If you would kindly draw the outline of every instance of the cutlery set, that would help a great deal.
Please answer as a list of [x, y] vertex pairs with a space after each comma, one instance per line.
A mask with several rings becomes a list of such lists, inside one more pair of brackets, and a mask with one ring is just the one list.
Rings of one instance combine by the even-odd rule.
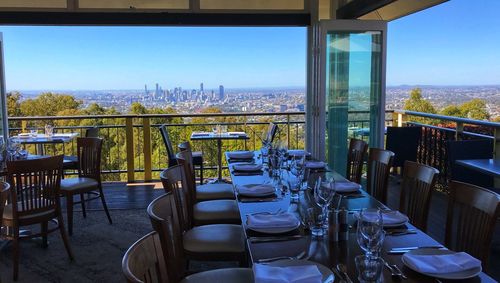
[[393, 248], [386, 253], [388, 254], [403, 254], [412, 250], [423, 249], [441, 249], [446, 248], [440, 245], [439, 245], [437, 246], [427, 246], [415, 247], [417, 246], [407, 247]]

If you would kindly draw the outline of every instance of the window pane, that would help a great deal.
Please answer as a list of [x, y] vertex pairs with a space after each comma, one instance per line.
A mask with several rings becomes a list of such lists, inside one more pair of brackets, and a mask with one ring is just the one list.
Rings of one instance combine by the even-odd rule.
[[0, 7], [11, 7], [18, 8], [16, 7], [27, 8], [66, 8], [67, 2], [67, 0], [0, 0]]
[[79, 8], [99, 8], [122, 9], [128, 9], [132, 7], [138, 9], [189, 9], [189, 0], [104, 0], [79, 0]]
[[200, 0], [200, 9], [230, 9], [253, 10], [269, 10], [273, 9], [280, 10], [304, 10], [304, 0]]

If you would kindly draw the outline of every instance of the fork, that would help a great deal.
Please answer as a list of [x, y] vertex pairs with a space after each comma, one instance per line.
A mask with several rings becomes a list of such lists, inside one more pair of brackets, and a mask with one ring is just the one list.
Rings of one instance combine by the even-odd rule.
[[394, 269], [392, 270], [396, 270], [397, 271], [397, 275], [404, 279], [408, 279], [408, 278], [396, 264], [391, 264], [390, 266]]
[[295, 256], [282, 256], [267, 258], [259, 259], [255, 262], [260, 263], [267, 263], [280, 260], [284, 260], [288, 259], [289, 260], [293, 260], [302, 259], [306, 254], [305, 250], [304, 252], [303, 250], [302, 252]]

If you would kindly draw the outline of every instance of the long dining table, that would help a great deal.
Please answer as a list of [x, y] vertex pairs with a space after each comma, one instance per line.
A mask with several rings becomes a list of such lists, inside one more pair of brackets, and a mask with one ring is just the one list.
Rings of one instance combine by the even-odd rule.
[[[342, 282], [339, 273], [333, 268], [340, 263], [346, 265], [348, 275], [354, 282], [358, 282], [358, 276], [354, 260], [356, 256], [363, 253], [357, 242], [354, 212], [366, 208], [377, 208], [387, 209], [387, 207], [361, 189], [362, 196], [341, 198], [339, 207], [343, 207], [349, 211], [348, 216], [349, 227], [347, 240], [339, 241], [331, 241], [326, 235], [321, 238], [312, 237], [309, 231], [302, 227], [291, 232], [278, 235], [270, 235], [257, 233], [246, 228], [247, 215], [262, 212], [290, 211], [297, 212], [297, 206], [302, 204], [304, 194], [310, 193], [306, 190], [301, 192], [301, 200], [298, 204], [291, 200], [289, 190], [284, 190], [277, 188], [275, 196], [271, 198], [252, 199], [237, 197], [242, 222], [245, 232], [246, 240], [250, 261], [254, 263], [261, 259], [285, 256], [293, 257], [305, 252], [308, 260], [319, 263], [333, 270], [335, 277], [335, 282]], [[402, 254], [391, 254], [387, 252], [394, 248], [405, 247], [415, 247], [438, 246], [442, 244], [422, 231], [407, 222], [406, 227], [417, 232], [413, 234], [386, 236], [381, 253], [382, 258], [388, 263], [397, 265], [408, 278], [404, 280], [396, 276], [392, 276], [388, 268], [383, 267], [382, 282], [449, 282], [446, 280], [438, 279], [415, 272], [404, 265], [401, 260]], [[273, 182], [266, 168], [262, 174], [248, 175], [234, 174], [230, 164], [230, 172], [236, 194], [238, 186], [249, 184], [259, 184]], [[333, 177], [338, 181], [346, 179], [339, 174], [325, 167], [325, 170], [312, 171], [308, 178], [308, 185], [310, 188], [318, 177]], [[472, 278], [460, 280], [453, 280], [453, 282], [497, 282], [482, 271], [478, 276]], [[263, 163], [259, 152], [255, 152], [254, 163]], [[286, 169], [280, 169], [284, 171], [281, 175], [285, 185], [289, 175]], [[270, 237], [277, 237], [275, 241], [259, 241], [260, 237]]]

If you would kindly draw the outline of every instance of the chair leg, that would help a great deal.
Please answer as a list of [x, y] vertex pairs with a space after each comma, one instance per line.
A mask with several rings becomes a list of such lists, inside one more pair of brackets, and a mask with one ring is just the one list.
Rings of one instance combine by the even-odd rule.
[[83, 215], [83, 217], [86, 218], [85, 200], [83, 192], [82, 194], [81, 192], [80, 197], [81, 204]]
[[19, 263], [19, 227], [17, 226], [12, 228], [14, 229], [13, 234], [12, 246], [13, 264], [13, 280], [17, 282], [18, 277]]
[[47, 238], [48, 230], [48, 222], [42, 222], [41, 224], [42, 242], [42, 246], [43, 248], [47, 248], [48, 246]]
[[74, 260], [74, 256], [70, 245], [69, 242], [68, 236], [64, 227], [64, 224], [61, 212], [60, 212], [57, 217], [59, 225], [59, 228], [64, 245], [70, 259], [70, 260]]
[[68, 230], [69, 235], [72, 235], [73, 233], [73, 194], [68, 194], [66, 197], [67, 208], [67, 212]]
[[103, 192], [102, 187], [99, 187], [100, 199], [101, 197], [102, 204], [107, 216], [109, 223], [112, 224], [112, 220], [108, 209], [107, 206], [104, 196]]

